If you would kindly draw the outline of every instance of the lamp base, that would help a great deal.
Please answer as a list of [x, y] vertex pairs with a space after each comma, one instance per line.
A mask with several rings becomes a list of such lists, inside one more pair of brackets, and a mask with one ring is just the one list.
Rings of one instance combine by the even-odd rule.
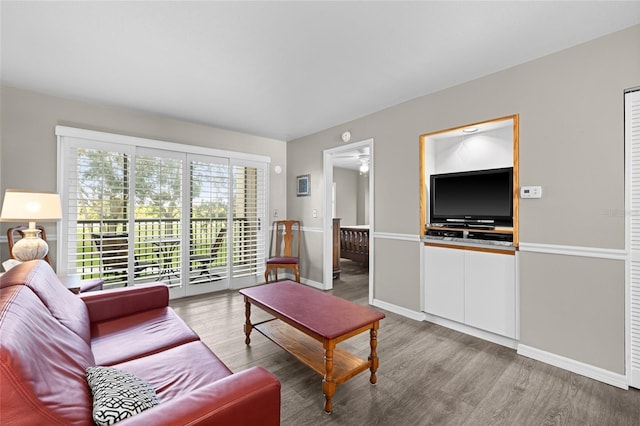
[[23, 262], [38, 259], [43, 259], [48, 253], [48, 243], [37, 236], [41, 232], [36, 229], [35, 232], [30, 232], [33, 230], [25, 230], [25, 236], [19, 240], [13, 245], [12, 252], [13, 257]]

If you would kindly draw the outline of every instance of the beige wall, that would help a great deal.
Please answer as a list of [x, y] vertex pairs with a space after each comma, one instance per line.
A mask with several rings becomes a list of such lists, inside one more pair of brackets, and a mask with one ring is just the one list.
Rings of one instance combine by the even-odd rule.
[[571, 256], [562, 256], [540, 253], [523, 253], [527, 260], [520, 262], [520, 272], [530, 284], [521, 286], [521, 300], [527, 303], [522, 303], [520, 314], [523, 325], [521, 332], [521, 341], [529, 346], [553, 353], [560, 353], [567, 358], [574, 359], [618, 373], [623, 374], [624, 358], [624, 301], [624, 265], [622, 260], [605, 259]]
[[[297, 198], [289, 192], [287, 205], [290, 217], [299, 217], [307, 227], [321, 228], [324, 220], [321, 213], [314, 219], [310, 213], [315, 209], [322, 213], [323, 150], [341, 145], [339, 134], [350, 129], [354, 142], [374, 138], [374, 228], [375, 232], [374, 298], [414, 311], [420, 311], [419, 248], [419, 138], [422, 134], [513, 114], [520, 114], [520, 185], [542, 185], [544, 198], [520, 202], [520, 242], [611, 249], [624, 249], [624, 178], [623, 89], [640, 85], [640, 25], [628, 29], [546, 57], [396, 106], [288, 143], [287, 152], [290, 175], [312, 173], [312, 196]], [[521, 343], [618, 373], [624, 373], [624, 274], [623, 263], [561, 255], [545, 255], [542, 264], [548, 259], [558, 273], [539, 274], [540, 256], [531, 252], [520, 252]], [[322, 242], [306, 248], [314, 263], [322, 263]], [[376, 237], [375, 233], [391, 233], [407, 236], [405, 240]], [[322, 282], [322, 268], [315, 268], [318, 274], [307, 278]], [[556, 319], [557, 327], [550, 327], [549, 317]]]
[[[0, 188], [3, 198], [5, 189], [10, 188], [49, 191], [56, 191], [57, 143], [54, 131], [56, 125], [61, 125], [219, 149], [263, 155], [271, 157], [270, 178], [270, 210], [278, 209], [280, 217], [286, 217], [286, 142], [279, 141], [142, 113], [59, 98], [4, 86], [0, 90], [1, 115], [0, 148]], [[55, 225], [46, 223], [48, 237], [55, 240]], [[0, 260], [8, 259], [6, 244], [0, 244]], [[276, 164], [283, 168], [282, 174], [275, 174], [273, 170]], [[50, 246], [55, 261], [55, 241]], [[3, 223], [2, 236], [8, 225]]]
[[358, 185], [358, 172], [352, 170], [333, 167], [333, 179], [336, 185], [336, 217], [341, 219], [341, 225], [357, 225], [357, 219]]
[[356, 225], [369, 225], [370, 220], [369, 209], [369, 174], [360, 174], [358, 171], [358, 184], [357, 207], [357, 218]]

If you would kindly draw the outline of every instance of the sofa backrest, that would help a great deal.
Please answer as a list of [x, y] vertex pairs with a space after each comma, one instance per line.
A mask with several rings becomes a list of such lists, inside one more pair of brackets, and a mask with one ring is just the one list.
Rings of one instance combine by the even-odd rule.
[[91, 394], [85, 378], [85, 368], [95, 364], [90, 346], [85, 340], [53, 316], [48, 308], [28, 285], [8, 285], [3, 274], [0, 295], [0, 411], [3, 424], [92, 424], [92, 403]]
[[89, 345], [91, 341], [90, 318], [85, 303], [65, 287], [48, 263], [42, 260], [38, 260], [23, 263], [14, 267], [0, 278], [0, 289], [15, 285], [25, 285], [33, 291], [56, 319], [83, 339]]

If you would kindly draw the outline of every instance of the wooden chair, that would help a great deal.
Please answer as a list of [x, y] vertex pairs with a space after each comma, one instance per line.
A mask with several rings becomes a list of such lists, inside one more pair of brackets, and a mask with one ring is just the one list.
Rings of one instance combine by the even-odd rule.
[[[100, 260], [104, 271], [111, 271], [114, 275], [119, 276], [126, 275], [128, 266], [128, 255], [129, 247], [128, 234], [123, 233], [121, 234], [92, 234], [92, 239], [97, 249], [100, 253]], [[137, 257], [134, 261], [134, 271], [136, 275], [147, 268], [157, 266], [154, 262], [142, 262]]]
[[[7, 233], [8, 247], [11, 258], [14, 258], [12, 251], [14, 244], [20, 239], [24, 237], [24, 232], [27, 228], [27, 226], [19, 226], [17, 227], [8, 228]], [[102, 290], [104, 281], [98, 278], [96, 279], [89, 279], [79, 280], [77, 290], [82, 293], [93, 291]], [[36, 228], [40, 230], [40, 238], [47, 242], [45, 228], [40, 225], [36, 225]], [[43, 260], [53, 266], [47, 253]], [[64, 280], [64, 277], [60, 278]]]
[[92, 234], [92, 239], [97, 249], [100, 253], [100, 258], [103, 270], [112, 272], [116, 275], [122, 275], [127, 273], [128, 257], [128, 234]]
[[[284, 220], [274, 222], [274, 227], [273, 234], [275, 238], [275, 254], [266, 261], [265, 282], [269, 283], [269, 272], [274, 269], [276, 282], [278, 280], [277, 269], [292, 269], [295, 274], [296, 281], [300, 282], [299, 262], [300, 258], [301, 234], [301, 222], [297, 220]], [[297, 240], [294, 238], [297, 233]], [[297, 231], [293, 230], [297, 227]]]
[[[7, 233], [8, 247], [11, 259], [15, 259], [15, 258], [12, 252], [13, 246], [16, 242], [25, 236], [24, 231], [29, 228], [26, 226], [18, 226], [16, 227], [8, 228]], [[36, 229], [40, 230], [40, 237], [42, 240], [47, 241], [45, 229], [42, 225], [36, 225]], [[49, 257], [47, 252], [44, 258], [45, 261], [51, 265]]]
[[218, 232], [216, 238], [214, 242], [211, 246], [209, 253], [200, 255], [191, 255], [191, 261], [197, 262], [200, 264], [196, 269], [200, 270], [200, 275], [207, 274], [210, 280], [221, 279], [218, 275], [211, 273], [211, 270], [218, 254], [222, 246], [222, 244], [227, 232], [227, 228], [222, 227]]

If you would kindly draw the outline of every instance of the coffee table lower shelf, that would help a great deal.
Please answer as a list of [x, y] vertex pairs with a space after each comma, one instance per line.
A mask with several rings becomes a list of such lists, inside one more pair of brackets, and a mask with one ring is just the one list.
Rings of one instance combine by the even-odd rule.
[[[313, 338], [278, 319], [275, 319], [253, 325], [253, 328], [319, 374], [324, 377], [326, 373], [323, 343]], [[333, 354], [333, 381], [337, 385], [341, 384], [360, 373], [370, 368], [370, 362], [362, 359], [345, 350], [335, 347]]]

